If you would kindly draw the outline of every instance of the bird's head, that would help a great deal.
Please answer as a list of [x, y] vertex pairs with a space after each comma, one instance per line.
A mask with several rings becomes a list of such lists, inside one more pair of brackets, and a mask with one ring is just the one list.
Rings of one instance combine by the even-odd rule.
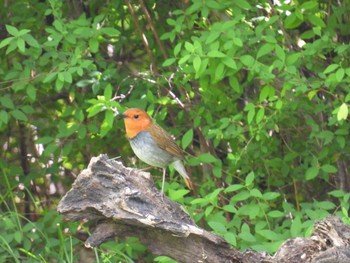
[[138, 108], [130, 108], [123, 113], [118, 115], [120, 117], [124, 119], [124, 121], [126, 132], [128, 138], [134, 138], [138, 133], [147, 129], [148, 128], [152, 125], [152, 120], [148, 114], [143, 110]]

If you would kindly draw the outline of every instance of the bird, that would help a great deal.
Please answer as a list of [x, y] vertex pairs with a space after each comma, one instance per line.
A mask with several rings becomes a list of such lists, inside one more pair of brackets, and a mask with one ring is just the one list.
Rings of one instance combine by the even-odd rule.
[[126, 135], [133, 151], [138, 158], [147, 164], [154, 167], [159, 167], [163, 169], [163, 176], [161, 192], [164, 195], [164, 189], [166, 169], [172, 163], [174, 168], [183, 178], [188, 188], [193, 190], [194, 188], [189, 175], [186, 171], [183, 163], [184, 157], [184, 153], [171, 136], [171, 135], [156, 123], [153, 120], [145, 111], [139, 108], [131, 108], [122, 113], [117, 115], [124, 120]]

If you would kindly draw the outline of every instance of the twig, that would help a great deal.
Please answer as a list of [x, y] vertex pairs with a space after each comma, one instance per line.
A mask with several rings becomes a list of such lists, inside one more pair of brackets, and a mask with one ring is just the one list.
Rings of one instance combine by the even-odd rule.
[[149, 24], [152, 31], [153, 31], [154, 37], [159, 47], [160, 48], [164, 59], [167, 59], [167, 54], [165, 48], [158, 35], [157, 31], [156, 31], [151, 17], [148, 11], [146, 6], [145, 5], [143, 0], [139, 0], [139, 2], [147, 20]]
[[142, 30], [139, 23], [134, 11], [134, 10], [129, 0], [125, 0], [126, 3], [130, 12], [132, 18], [134, 22], [135, 26], [141, 37], [142, 41], [144, 45], [149, 58], [150, 58], [152, 67], [151, 66], [151, 71], [153, 71], [157, 73], [158, 71], [156, 67], [156, 64], [149, 46], [148, 41], [146, 36]]
[[[284, 37], [285, 35], [285, 40], [287, 44], [288, 48], [292, 50], [293, 48], [293, 46], [290, 40], [290, 38], [285, 29], [280, 19], [278, 19], [277, 22], [279, 27], [283, 33]], [[272, 13], [273, 15], [277, 15], [277, 13], [274, 7], [274, 5], [271, 0], [268, 1], [268, 2], [271, 8]]]

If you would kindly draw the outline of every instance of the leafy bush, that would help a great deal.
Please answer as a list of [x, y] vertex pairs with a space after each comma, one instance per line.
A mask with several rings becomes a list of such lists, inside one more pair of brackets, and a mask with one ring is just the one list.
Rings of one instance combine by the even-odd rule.
[[[2, 146], [1, 176], [6, 185], [0, 185], [1, 194], [0, 207], [1, 213], [0, 256], [3, 261], [51, 261], [60, 256], [71, 262], [80, 257], [76, 251], [81, 243], [73, 236], [78, 227], [75, 223], [63, 223], [55, 211], [57, 201], [69, 188], [76, 174], [87, 165], [91, 157], [100, 153], [108, 153], [111, 157], [119, 156], [130, 165], [143, 166], [135, 160], [124, 134], [121, 122], [115, 121], [114, 112], [137, 106], [145, 109], [164, 127], [176, 137], [184, 150], [188, 152], [187, 163], [191, 168], [197, 194], [189, 194], [172, 168], [166, 186], [167, 195], [185, 206], [200, 225], [221, 235], [231, 244], [241, 250], [252, 248], [273, 253], [283, 241], [290, 237], [310, 235], [314, 221], [335, 213], [349, 224], [348, 136], [349, 132], [348, 112], [350, 72], [349, 61], [349, 6], [342, 3], [303, 1], [289, 4], [265, 1], [200, 1], [168, 3], [156, 1], [134, 3], [116, 0], [104, 2], [88, 1], [81, 4], [67, 3], [55, 0], [32, 2], [22, 1], [9, 1], [0, 11], [1, 22], [0, 63], [0, 126]], [[144, 247], [133, 238], [123, 242], [104, 245], [101, 250], [94, 250], [96, 261], [135, 260], [151, 260]], [[160, 173], [155, 168], [156, 182], [160, 185]], [[157, 257], [158, 262], [169, 262], [167, 257]]]

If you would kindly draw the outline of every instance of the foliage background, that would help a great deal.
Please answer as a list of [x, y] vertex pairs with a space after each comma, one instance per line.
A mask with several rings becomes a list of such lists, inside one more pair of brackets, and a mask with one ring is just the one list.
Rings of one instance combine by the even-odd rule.
[[[189, 154], [187, 159], [197, 190], [196, 194], [189, 192], [172, 169], [166, 185], [166, 195], [183, 204], [198, 224], [223, 236], [227, 241], [240, 250], [250, 248], [272, 253], [289, 237], [306, 236], [311, 233], [314, 221], [335, 213], [349, 224], [349, 128], [348, 113], [350, 72], [349, 57], [350, 50], [349, 1], [249, 1], [245, 0], [119, 1], [0, 0], [0, 140], [1, 144], [0, 225], [0, 262], [57, 262], [58, 257], [67, 262], [153, 262], [170, 262], [166, 257], [154, 257], [134, 238], [116, 240], [92, 251], [85, 250], [82, 245], [89, 225], [63, 222], [56, 210], [57, 203], [92, 157], [102, 153], [121, 157], [126, 165], [141, 167], [145, 166], [135, 158], [124, 136], [123, 124], [114, 118], [114, 113], [135, 106], [144, 108], [164, 127], [176, 137], [178, 142]], [[155, 169], [151, 172], [159, 187], [161, 172]]]

